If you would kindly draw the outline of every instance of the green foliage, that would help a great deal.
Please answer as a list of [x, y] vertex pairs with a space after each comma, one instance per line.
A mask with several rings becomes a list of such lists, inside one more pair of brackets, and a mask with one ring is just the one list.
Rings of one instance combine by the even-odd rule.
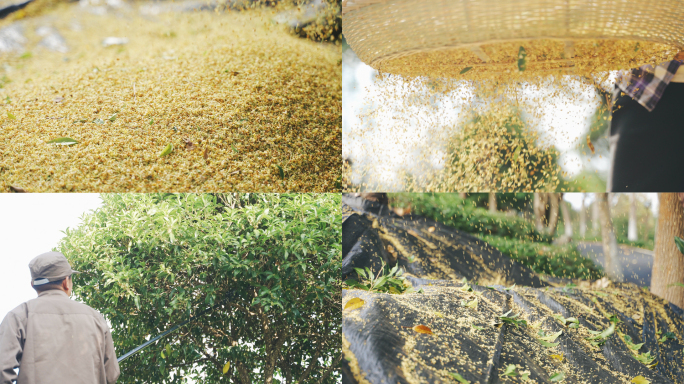
[[592, 261], [582, 256], [576, 248], [571, 244], [559, 246], [520, 240], [513, 238], [505, 238], [494, 236], [478, 236], [495, 248], [508, 255], [513, 259], [531, 268], [536, 272], [557, 277], [585, 279], [599, 279], [603, 274], [599, 266]]
[[[274, 383], [287, 376], [303, 384], [321, 382], [327, 384], [339, 383], [339, 374], [330, 372], [339, 364], [341, 321], [341, 283], [340, 279], [341, 237], [340, 195], [332, 194], [115, 194], [102, 196], [104, 206], [84, 216], [81, 227], [68, 230], [57, 248], [69, 258], [74, 269], [85, 272], [74, 277], [75, 296], [99, 311], [110, 321], [116, 350], [122, 354], [201, 310], [217, 304], [218, 308], [123, 362], [120, 383], [184, 383], [189, 379], [201, 383], [240, 382], [263, 383], [272, 378]], [[314, 365], [305, 378], [305, 372], [310, 363]], [[267, 364], [273, 357], [276, 365]]]
[[507, 215], [502, 212], [490, 212], [485, 209], [474, 207], [468, 204], [456, 194], [451, 193], [419, 194], [412, 194], [400, 193], [390, 195], [393, 206], [404, 207], [411, 205], [412, 213], [425, 216], [465, 232], [544, 242], [550, 242], [552, 237], [538, 232], [532, 223], [521, 217]]
[[[405, 270], [397, 265], [390, 269], [383, 261], [382, 269], [379, 271], [377, 276], [374, 276], [372, 271], [368, 268], [363, 269], [355, 268], [356, 271], [361, 280], [349, 279], [344, 283], [351, 288], [361, 289], [372, 292], [379, 292], [399, 294], [406, 293], [412, 293], [416, 291], [407, 282], [403, 274]], [[423, 293], [422, 287], [417, 293]]]
[[[653, 251], [654, 247], [654, 239], [650, 238], [647, 240], [640, 240], [632, 241], [628, 240], [626, 236], [619, 236], [616, 233], [616, 239], [618, 244], [625, 245], [632, 247], [640, 248], [649, 250]], [[586, 236], [582, 238], [578, 236], [574, 239], [578, 241], [597, 242], [601, 242], [601, 236]], [[618, 229], [616, 225], [616, 232]]]

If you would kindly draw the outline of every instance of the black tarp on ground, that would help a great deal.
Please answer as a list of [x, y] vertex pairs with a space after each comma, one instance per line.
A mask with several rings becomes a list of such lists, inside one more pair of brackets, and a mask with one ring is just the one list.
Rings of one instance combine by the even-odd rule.
[[[343, 240], [343, 278], [357, 277], [352, 267], [366, 266], [379, 269], [382, 260], [392, 265], [397, 262], [415, 277], [408, 278], [415, 288], [422, 287], [425, 292], [398, 295], [366, 292], [361, 290], [343, 290], [343, 307], [352, 297], [364, 300], [362, 308], [343, 311], [343, 383], [419, 383], [458, 382], [451, 374], [458, 374], [472, 383], [523, 382], [520, 376], [502, 376], [507, 366], [514, 363], [517, 373], [528, 373], [529, 382], [550, 383], [552, 374], [563, 373], [562, 383], [627, 383], [639, 374], [654, 383], [684, 383], [683, 329], [682, 310], [633, 285], [619, 284], [603, 288], [564, 288], [551, 286], [530, 271], [476, 238], [420, 216], [397, 217], [386, 206], [356, 198], [344, 197]], [[615, 332], [599, 348], [590, 344], [588, 331], [603, 331], [611, 325], [609, 318], [613, 315], [619, 319]], [[625, 341], [625, 334], [636, 344], [645, 343], [636, 353], [650, 353], [658, 363], [653, 370], [637, 360]], [[527, 326], [493, 325], [494, 321], [509, 310], [527, 321]], [[538, 340], [540, 330], [547, 334], [562, 331], [555, 348], [543, 346]], [[552, 315], [578, 318], [580, 326], [573, 330]], [[429, 327], [434, 334], [418, 333], [411, 328], [418, 325]], [[472, 291], [462, 289], [462, 277], [468, 278]], [[461, 306], [477, 300], [476, 308]], [[674, 339], [662, 337], [669, 332], [674, 333]], [[410, 254], [416, 258], [415, 263], [408, 264]], [[514, 283], [516, 288], [504, 289]]]

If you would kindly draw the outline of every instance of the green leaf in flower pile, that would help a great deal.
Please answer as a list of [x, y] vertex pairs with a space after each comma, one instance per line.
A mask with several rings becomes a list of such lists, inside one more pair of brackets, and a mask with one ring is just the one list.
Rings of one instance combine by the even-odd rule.
[[71, 145], [78, 144], [78, 141], [75, 140], [71, 138], [65, 137], [61, 137], [59, 138], [53, 139], [47, 142], [47, 143], [51, 144], [64, 145], [70, 146]]

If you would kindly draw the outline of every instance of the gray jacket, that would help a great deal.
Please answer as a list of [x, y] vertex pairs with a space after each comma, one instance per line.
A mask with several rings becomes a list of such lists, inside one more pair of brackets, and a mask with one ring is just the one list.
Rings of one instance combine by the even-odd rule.
[[[65, 292], [57, 290], [41, 292], [37, 298], [22, 304], [7, 314], [0, 326], [0, 384], [10, 384], [16, 380], [17, 384], [67, 383], [74, 384], [108, 384], [115, 383], [119, 376], [120, 372], [109, 327], [102, 315], [87, 305], [71, 300]], [[18, 376], [13, 370], [19, 368]]]

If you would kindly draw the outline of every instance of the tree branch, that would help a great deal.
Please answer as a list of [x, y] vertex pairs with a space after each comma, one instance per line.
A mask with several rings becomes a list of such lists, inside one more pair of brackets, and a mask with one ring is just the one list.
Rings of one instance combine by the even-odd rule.
[[334, 359], [330, 367], [327, 368], [323, 373], [323, 374], [316, 384], [322, 384], [325, 379], [329, 376], [332, 371], [338, 368], [339, 368], [339, 363], [341, 362], [342, 358], [342, 353], [340, 353], [336, 359]]

